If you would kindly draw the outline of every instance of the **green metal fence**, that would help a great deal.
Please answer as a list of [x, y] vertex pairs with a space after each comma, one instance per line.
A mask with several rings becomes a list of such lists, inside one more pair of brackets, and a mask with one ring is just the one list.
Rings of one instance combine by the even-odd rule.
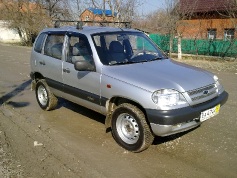
[[[189, 39], [182, 39], [181, 43], [182, 49], [182, 53], [186, 54], [203, 55], [211, 56], [228, 57], [232, 57], [237, 58], [237, 40], [228, 41], [218, 40], [209, 40], [195, 39], [197, 40]], [[169, 51], [169, 45], [170, 37], [169, 35], [149, 34], [150, 38], [163, 50], [165, 51]], [[173, 39], [173, 52], [176, 53], [178, 52], [177, 43], [178, 45], [177, 39]]]

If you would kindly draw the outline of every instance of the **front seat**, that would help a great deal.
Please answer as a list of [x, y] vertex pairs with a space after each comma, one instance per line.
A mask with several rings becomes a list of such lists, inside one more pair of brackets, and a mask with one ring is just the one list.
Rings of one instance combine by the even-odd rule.
[[81, 60], [85, 60], [90, 61], [91, 59], [91, 57], [88, 50], [86, 44], [85, 46], [82, 42], [80, 43], [81, 42], [77, 43], [73, 46], [72, 51], [72, 63], [76, 63], [74, 62]]
[[125, 61], [126, 57], [125, 53], [124, 52], [124, 47], [122, 45], [119, 41], [113, 41], [110, 43], [109, 50], [109, 54], [111, 58], [110, 61], [113, 62], [120, 62]]

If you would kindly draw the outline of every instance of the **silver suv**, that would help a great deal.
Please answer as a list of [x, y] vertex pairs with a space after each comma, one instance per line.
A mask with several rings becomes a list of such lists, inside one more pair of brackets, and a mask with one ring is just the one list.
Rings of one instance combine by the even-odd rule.
[[46, 29], [39, 34], [33, 47], [31, 57], [31, 67], [32, 89], [35, 89], [36, 98], [41, 108], [45, 110], [49, 110], [54, 109], [57, 105], [57, 97], [61, 97], [98, 112], [106, 116], [105, 123], [106, 129], [110, 128], [114, 138], [119, 145], [128, 150], [134, 152], [139, 152], [149, 147], [152, 143], [155, 136], [166, 136], [188, 130], [197, 127], [204, 121], [214, 116], [219, 113], [220, 107], [228, 99], [228, 94], [220, 83], [217, 76], [204, 70], [171, 60], [143, 33], [139, 31], [126, 28], [96, 27], [82, 26], [78, 25], [77, 27], [61, 27]]

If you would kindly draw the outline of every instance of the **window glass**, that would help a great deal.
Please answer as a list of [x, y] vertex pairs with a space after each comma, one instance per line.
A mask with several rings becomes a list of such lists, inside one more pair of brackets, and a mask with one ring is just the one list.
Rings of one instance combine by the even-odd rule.
[[39, 53], [41, 53], [43, 45], [43, 44], [45, 37], [46, 34], [42, 33], [42, 35], [41, 33], [37, 40], [35, 44], [34, 50]]
[[101, 41], [100, 40], [100, 36], [94, 36], [94, 40], [96, 48], [97, 47], [102, 47]]
[[125, 32], [116, 32], [96, 34], [92, 36], [94, 43], [96, 47], [97, 53], [102, 63], [106, 65], [112, 65], [127, 64], [143, 62], [147, 62], [153, 60], [159, 59], [166, 58], [166, 57], [163, 52], [159, 50], [159, 49], [145, 34], [138, 32], [127, 32], [123, 31]]
[[93, 63], [92, 52], [88, 41], [86, 36], [82, 35], [78, 36], [74, 35], [70, 35], [69, 37], [68, 48], [68, 52], [66, 61], [71, 63], [75, 63], [77, 61], [82, 60], [86, 60], [92, 64]]
[[213, 40], [216, 39], [216, 33], [217, 33], [216, 29], [208, 29], [208, 35], [207, 36], [209, 40]]
[[44, 53], [45, 55], [53, 57], [57, 59], [61, 59], [62, 57], [62, 51], [64, 39], [64, 35], [53, 34], [49, 34], [47, 37], [45, 44], [44, 51]]
[[224, 39], [225, 41], [234, 39], [234, 37], [235, 29], [225, 29], [224, 32]]

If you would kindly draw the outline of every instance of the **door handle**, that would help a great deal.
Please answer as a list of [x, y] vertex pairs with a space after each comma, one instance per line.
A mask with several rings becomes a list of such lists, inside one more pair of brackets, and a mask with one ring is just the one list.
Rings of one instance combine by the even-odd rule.
[[45, 62], [44, 61], [40, 61], [39, 64], [41, 65], [45, 65]]
[[64, 67], [63, 72], [68, 73], [70, 73], [70, 69], [69, 68], [65, 68]]

